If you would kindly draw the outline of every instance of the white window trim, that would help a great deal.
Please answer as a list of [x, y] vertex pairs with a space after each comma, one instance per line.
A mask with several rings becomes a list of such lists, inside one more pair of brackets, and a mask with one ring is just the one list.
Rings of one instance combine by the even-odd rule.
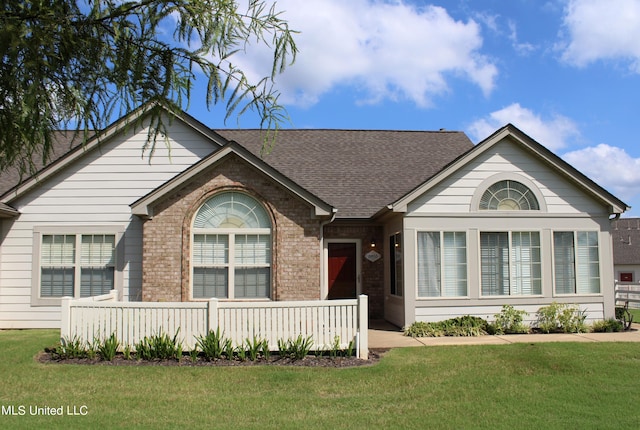
[[[250, 301], [270, 301], [273, 287], [273, 272], [272, 268], [273, 254], [273, 241], [272, 230], [269, 228], [241, 228], [237, 229], [217, 228], [208, 228], [206, 229], [192, 228], [191, 237], [190, 255], [189, 300], [194, 301], [207, 301], [211, 298], [193, 298], [193, 275], [195, 266], [193, 262], [194, 261], [193, 250], [194, 237], [197, 235], [224, 235], [229, 237], [228, 263], [217, 265], [211, 265], [211, 267], [225, 267], [228, 271], [227, 298], [219, 298], [219, 300]], [[230, 270], [236, 267], [242, 267], [244, 266], [235, 264], [235, 235], [260, 235], [269, 236], [271, 259], [271, 263], [250, 265], [250, 267], [270, 268], [269, 291], [269, 297], [265, 298], [235, 298], [235, 270]], [[196, 266], [200, 268], [206, 266]]]
[[[599, 297], [603, 296], [602, 271], [602, 253], [600, 231], [592, 229], [560, 229], [551, 231], [551, 237], [552, 275], [553, 282], [552, 289], [552, 297]], [[574, 256], [577, 260], [576, 250], [577, 238], [577, 234], [580, 232], [594, 232], [597, 234], [598, 242], [598, 261], [600, 276], [599, 275], [600, 287], [598, 293], [580, 293], [576, 292], [572, 293], [556, 293], [556, 282], [555, 257], [554, 234], [557, 232], [569, 232], [573, 233], [574, 241]], [[576, 273], [576, 284], [577, 282], [577, 271], [575, 267]]]
[[[88, 235], [115, 235], [115, 241], [114, 289], [116, 289], [120, 298], [122, 296], [123, 282], [124, 252], [124, 243], [123, 238], [125, 230], [123, 226], [36, 226], [33, 230], [32, 265], [32, 273], [31, 306], [60, 306], [62, 298], [45, 298], [41, 297], [41, 288], [40, 284], [41, 280], [41, 248], [43, 235], [75, 235], [77, 241], [77, 236]], [[75, 298], [80, 298], [80, 288], [74, 287]]]
[[[480, 299], [485, 299], [489, 300], [499, 298], [529, 298], [544, 297], [544, 278], [545, 264], [543, 238], [542, 230], [534, 229], [529, 230], [521, 229], [517, 230], [479, 230], [477, 239], [478, 247], [478, 279], [479, 295]], [[541, 286], [541, 294], [520, 294], [498, 295], [483, 295], [482, 274], [482, 256], [481, 233], [508, 233], [509, 253], [509, 288], [511, 292], [513, 286], [512, 263], [512, 257], [511, 253], [512, 249], [512, 233], [529, 233], [536, 232], [539, 234], [540, 244]]]
[[[415, 237], [416, 241], [415, 250], [416, 248], [415, 259], [416, 298], [419, 300], [451, 300], [470, 299], [469, 259], [469, 248], [468, 231], [460, 230], [417, 230]], [[444, 233], [461, 233], [465, 235], [466, 262], [466, 288], [467, 294], [463, 296], [443, 296], [442, 294], [438, 296], [420, 296], [418, 291], [418, 268], [419, 264], [418, 255], [418, 250], [419, 244], [418, 237], [419, 233], [439, 233], [441, 242], [440, 251], [441, 264], [440, 267], [440, 277], [441, 285], [444, 278], [444, 266], [441, 261], [444, 261], [444, 248], [442, 245], [444, 237]], [[442, 293], [442, 284], [440, 287]]]
[[[476, 191], [472, 197], [470, 207], [470, 212], [487, 216], [494, 216], [498, 213], [505, 213], [511, 216], [517, 216], [520, 214], [527, 216], [534, 214], [547, 213], [547, 206], [544, 197], [537, 185], [530, 179], [522, 175], [515, 172], [503, 172], [491, 176], [485, 179], [476, 187]], [[519, 182], [528, 188], [536, 198], [539, 206], [539, 210], [498, 211], [500, 210], [483, 210], [479, 209], [480, 202], [486, 190], [495, 183], [499, 182], [505, 180], [507, 180]]]

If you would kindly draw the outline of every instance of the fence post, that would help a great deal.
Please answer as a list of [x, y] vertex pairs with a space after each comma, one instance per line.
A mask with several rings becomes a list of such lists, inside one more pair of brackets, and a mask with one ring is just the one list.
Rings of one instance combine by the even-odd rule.
[[208, 326], [205, 335], [211, 330], [215, 331], [218, 326], [218, 299], [212, 297], [208, 302], [208, 322], [207, 320]]
[[71, 338], [71, 322], [70, 320], [71, 316], [71, 312], [70, 310], [72, 298], [70, 297], [63, 297], [61, 300], [61, 330], [60, 335], [61, 339], [67, 339]]
[[358, 327], [359, 333], [358, 358], [363, 359], [368, 359], [368, 295], [359, 295], [358, 300], [358, 316], [359, 322]]

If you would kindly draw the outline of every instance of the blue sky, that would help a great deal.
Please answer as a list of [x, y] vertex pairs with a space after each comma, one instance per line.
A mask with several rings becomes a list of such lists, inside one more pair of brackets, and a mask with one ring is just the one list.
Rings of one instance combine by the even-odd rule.
[[[277, 87], [291, 118], [291, 128], [318, 128], [430, 130], [446, 129], [465, 131], [475, 144], [506, 123], [512, 123], [634, 208], [625, 216], [640, 216], [640, 120], [640, 0], [453, 0], [449, 1], [279, 0], [277, 5], [292, 28], [301, 32], [296, 39], [300, 52], [295, 64], [277, 78]], [[269, 71], [269, 51], [255, 47], [234, 61], [252, 76], [262, 76]], [[188, 112], [213, 128], [236, 127], [235, 118], [224, 125], [220, 109], [208, 112], [196, 96]], [[257, 127], [251, 118], [240, 118], [240, 127]]]

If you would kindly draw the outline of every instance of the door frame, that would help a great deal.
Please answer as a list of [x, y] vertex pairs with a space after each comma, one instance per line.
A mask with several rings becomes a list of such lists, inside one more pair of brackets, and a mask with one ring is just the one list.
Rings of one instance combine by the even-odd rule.
[[353, 243], [356, 247], [356, 298], [361, 294], [362, 288], [362, 243], [362, 239], [326, 239], [325, 237], [323, 248], [323, 269], [321, 291], [321, 299], [326, 301], [328, 296], [329, 270], [329, 260], [328, 249], [330, 243]]

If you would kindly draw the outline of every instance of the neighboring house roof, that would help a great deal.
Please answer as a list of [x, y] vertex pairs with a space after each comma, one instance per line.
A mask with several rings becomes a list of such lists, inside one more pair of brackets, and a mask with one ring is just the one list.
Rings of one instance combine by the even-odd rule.
[[556, 155], [511, 124], [507, 124], [467, 152], [458, 157], [432, 177], [393, 203], [392, 207], [394, 211], [403, 212], [407, 210], [407, 205], [416, 198], [431, 189], [454, 172], [492, 147], [505, 139], [509, 139], [552, 168], [555, 172], [560, 174], [566, 179], [603, 204], [609, 207], [609, 214], [620, 214], [631, 208]]
[[614, 265], [636, 265], [640, 264], [640, 218], [620, 218], [612, 223], [612, 230], [611, 230], [613, 246]]
[[[263, 160], [301, 186], [338, 209], [337, 218], [371, 218], [380, 210], [434, 175], [454, 159], [472, 148], [473, 144], [464, 133], [451, 131], [409, 131], [302, 129], [294, 130], [284, 129], [278, 131], [274, 151], [264, 156]], [[218, 130], [225, 138], [236, 141], [256, 155], [260, 153], [263, 141], [263, 133], [259, 130], [235, 130]]]

